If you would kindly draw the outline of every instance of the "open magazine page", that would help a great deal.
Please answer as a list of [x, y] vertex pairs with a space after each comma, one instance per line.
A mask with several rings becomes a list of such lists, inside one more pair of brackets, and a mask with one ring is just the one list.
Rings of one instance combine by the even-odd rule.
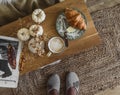
[[19, 74], [19, 64], [20, 54], [22, 49], [22, 45], [21, 41], [17, 40], [19, 39], [9, 37], [1, 36], [0, 37], [0, 87], [5, 87], [16, 88], [18, 84]]

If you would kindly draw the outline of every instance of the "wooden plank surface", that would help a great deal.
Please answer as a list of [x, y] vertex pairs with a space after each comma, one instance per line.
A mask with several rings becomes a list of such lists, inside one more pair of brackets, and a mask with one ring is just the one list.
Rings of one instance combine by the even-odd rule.
[[[69, 7], [74, 7], [80, 9], [85, 15], [87, 19], [88, 23], [87, 27], [87, 31], [85, 33], [81, 38], [70, 42], [69, 48], [67, 48], [64, 52], [59, 54], [55, 54], [50, 57], [49, 58], [45, 56], [43, 57], [39, 57], [29, 52], [27, 45], [28, 42], [26, 42], [24, 46], [25, 50], [24, 55], [26, 59], [26, 63], [24, 65], [24, 70], [20, 73], [23, 74], [30, 71], [40, 68], [40, 67], [50, 63], [64, 57], [69, 55], [78, 53], [82, 50], [90, 47], [94, 45], [96, 45], [100, 43], [100, 38], [97, 31], [96, 30], [90, 15], [88, 11], [87, 7], [83, 0], [76, 0], [76, 2], [73, 0], [66, 0], [66, 1], [55, 5], [51, 7], [47, 8], [44, 10], [46, 14], [46, 20], [40, 25], [42, 25], [44, 29], [44, 33], [50, 38], [54, 36], [59, 36], [56, 31], [55, 26], [56, 19], [59, 14], [64, 8]], [[23, 27], [28, 27], [34, 23], [31, 18], [31, 15], [30, 15], [28, 16], [27, 16], [14, 22], [4, 26], [0, 27], [0, 35], [10, 36], [12, 37], [16, 37], [17, 30]], [[48, 50], [47, 51], [48, 53]]]

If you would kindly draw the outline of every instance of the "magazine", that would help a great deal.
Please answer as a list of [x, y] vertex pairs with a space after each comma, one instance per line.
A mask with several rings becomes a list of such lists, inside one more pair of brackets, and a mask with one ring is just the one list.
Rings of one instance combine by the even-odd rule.
[[0, 87], [16, 88], [18, 84], [19, 74], [19, 63], [20, 55], [22, 48], [22, 42], [15, 38], [3, 36], [0, 36]]

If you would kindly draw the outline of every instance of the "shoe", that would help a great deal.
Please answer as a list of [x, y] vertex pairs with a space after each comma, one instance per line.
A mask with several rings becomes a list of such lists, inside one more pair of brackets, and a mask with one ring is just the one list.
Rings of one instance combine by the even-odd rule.
[[70, 93], [74, 93], [74, 95], [78, 95], [79, 91], [79, 85], [80, 85], [78, 76], [77, 75], [75, 72], [71, 72], [67, 75], [66, 80], [66, 94], [69, 95]]
[[48, 80], [47, 87], [47, 91], [48, 95], [50, 95], [50, 93], [58, 93], [55, 95], [58, 95], [60, 91], [60, 79], [59, 75], [55, 74], [53, 74]]

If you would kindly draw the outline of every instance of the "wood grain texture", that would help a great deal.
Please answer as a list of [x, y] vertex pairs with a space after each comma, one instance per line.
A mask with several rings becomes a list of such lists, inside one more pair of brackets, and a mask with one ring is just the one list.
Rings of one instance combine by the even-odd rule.
[[[62, 53], [58, 54], [54, 54], [50, 57], [49, 58], [45, 56], [41, 58], [41, 57], [36, 56], [29, 52], [27, 44], [29, 43], [27, 42], [25, 43], [24, 48], [25, 48], [24, 55], [26, 59], [26, 64], [24, 66], [24, 70], [20, 73], [23, 74], [30, 71], [37, 69], [45, 65], [55, 61], [64, 57], [70, 55], [78, 53], [82, 50], [90, 47], [100, 43], [100, 38], [97, 31], [96, 30], [93, 22], [89, 12], [88, 11], [87, 7], [83, 0], [76, 0], [76, 2], [73, 0], [67, 0], [64, 2], [60, 3], [48, 8], [44, 9], [44, 10], [46, 14], [46, 20], [40, 25], [42, 25], [44, 29], [44, 33], [50, 38], [54, 36], [59, 36], [56, 31], [55, 25], [57, 16], [58, 16], [61, 11], [62, 11], [67, 7], [74, 7], [80, 9], [85, 15], [87, 19], [88, 24], [87, 26], [87, 30], [83, 36], [79, 39], [72, 41], [70, 41], [70, 43], [69, 48], [68, 48]], [[23, 27], [28, 27], [34, 23], [31, 18], [31, 15], [28, 16], [23, 18], [22, 18], [14, 22], [9, 24], [2, 27], [0, 27], [0, 35], [4, 35], [9, 36], [16, 37], [17, 30]], [[47, 50], [46, 54], [48, 52], [48, 48]]]

